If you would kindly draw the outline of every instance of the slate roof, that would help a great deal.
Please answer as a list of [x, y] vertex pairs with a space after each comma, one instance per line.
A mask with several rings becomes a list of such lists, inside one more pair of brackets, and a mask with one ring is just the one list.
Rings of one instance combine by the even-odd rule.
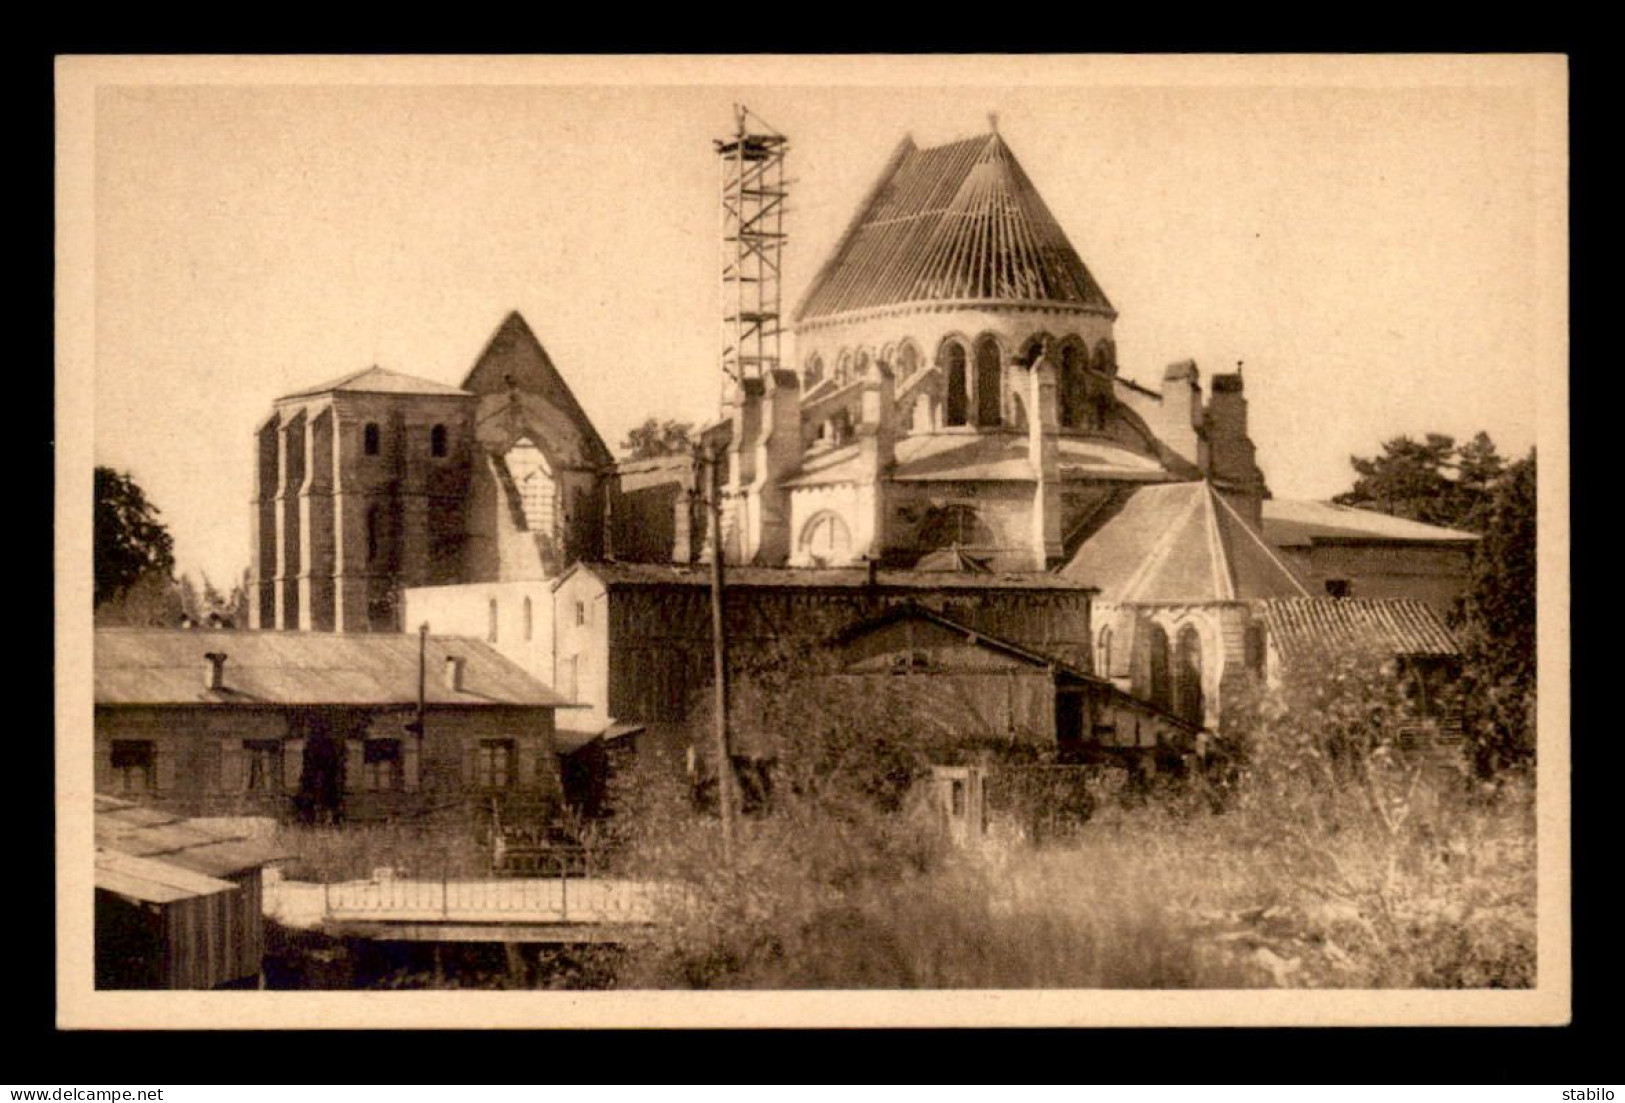
[[325, 383], [284, 395], [283, 399], [299, 398], [337, 392], [347, 393], [406, 394], [473, 397], [469, 392], [456, 387], [373, 366], [329, 381]]
[[[979, 590], [998, 589], [1088, 592], [1090, 587], [1072, 579], [1045, 572], [974, 573], [943, 571], [882, 570], [876, 571], [876, 585], [882, 588], [936, 590], [960, 589]], [[666, 585], [710, 587], [711, 582], [710, 565], [688, 565], [612, 562], [578, 562], [560, 576], [555, 588], [578, 571], [588, 571], [611, 588]], [[724, 584], [730, 588], [768, 587], [861, 588], [869, 585], [869, 571], [865, 568], [777, 568], [728, 565]]]
[[[1025, 433], [924, 433], [900, 437], [895, 444], [895, 463], [884, 475], [894, 481], [922, 482], [999, 481], [1033, 482], [1036, 478]], [[1170, 476], [1156, 459], [1105, 441], [1062, 438], [1056, 441], [1059, 476], [1064, 480], [1111, 480], [1147, 482], [1164, 481]], [[788, 487], [823, 485], [864, 480], [871, 475], [859, 460], [859, 446], [851, 443], [804, 460], [798, 473], [783, 482]]]
[[1263, 502], [1263, 527], [1265, 538], [1275, 546], [1306, 546], [1314, 542], [1428, 542], [1467, 545], [1480, 539], [1471, 533], [1418, 522], [1373, 511], [1324, 502], [1270, 499]]
[[[95, 634], [95, 701], [97, 705], [405, 705], [416, 704], [419, 663], [417, 635], [103, 628]], [[427, 646], [426, 702], [431, 705], [570, 707], [568, 702], [483, 641], [462, 637], [430, 636]], [[226, 653], [222, 690], [210, 690], [205, 683], [206, 652]], [[444, 677], [446, 658], [455, 655], [465, 658], [463, 691], [452, 690]]]
[[1085, 539], [1059, 574], [1099, 586], [1100, 600], [1110, 602], [1203, 602], [1308, 595], [1305, 587], [1264, 541], [1206, 481], [1141, 486], [1117, 512]]
[[921, 150], [905, 137], [795, 312], [796, 322], [897, 304], [919, 302], [977, 302], [1040, 303], [1113, 313], [1111, 305], [1002, 138], [996, 133]]
[[189, 819], [99, 793], [95, 798], [95, 887], [140, 901], [160, 903], [234, 890], [237, 886], [225, 878], [285, 856], [267, 840], [250, 837], [249, 832]]
[[1367, 647], [1398, 655], [1459, 656], [1460, 646], [1438, 613], [1424, 602], [1414, 599], [1294, 598], [1266, 600], [1260, 603], [1270, 638], [1285, 659], [1317, 654], [1328, 648]]

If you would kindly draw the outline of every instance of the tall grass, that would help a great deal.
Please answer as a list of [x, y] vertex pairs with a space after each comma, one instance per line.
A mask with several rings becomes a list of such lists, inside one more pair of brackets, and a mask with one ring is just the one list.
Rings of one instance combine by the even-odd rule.
[[685, 881], [694, 891], [652, 944], [630, 949], [616, 968], [619, 988], [950, 988], [1521, 987], [1535, 983], [1535, 864], [1533, 783], [1528, 777], [1508, 777], [1492, 791], [1477, 787], [1458, 771], [1401, 751], [1397, 732], [1413, 718], [1379, 662], [1350, 657], [1318, 665], [1303, 685], [1261, 693], [1228, 725], [1233, 767], [1206, 782], [1139, 795], [1110, 771], [1093, 779], [1088, 823], [1060, 839], [1033, 838], [1034, 810], [1010, 806], [998, 813], [986, 845], [955, 851], [920, 802], [899, 796], [904, 778], [945, 754], [940, 739], [911, 757], [897, 729], [866, 716], [862, 701], [822, 701], [809, 689], [794, 696], [798, 718], [782, 716], [780, 745], [799, 752], [766, 814], [744, 819], [732, 862], [724, 861], [716, 819], [696, 813], [676, 777], [653, 770], [642, 780], [622, 855], [629, 874]]

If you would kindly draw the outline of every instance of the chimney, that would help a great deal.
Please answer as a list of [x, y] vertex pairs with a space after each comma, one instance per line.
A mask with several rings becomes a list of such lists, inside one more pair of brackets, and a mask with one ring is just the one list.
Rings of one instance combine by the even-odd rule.
[[465, 657], [458, 655], [447, 655], [445, 662], [445, 679], [449, 688], [455, 691], [462, 691], [464, 687], [464, 678], [466, 662]]
[[209, 664], [205, 674], [205, 683], [207, 688], [211, 690], [219, 690], [223, 688], [224, 668], [228, 655], [223, 652], [209, 652], [204, 655]]
[[1160, 423], [1158, 435], [1165, 444], [1189, 462], [1200, 466], [1203, 458], [1199, 438], [1203, 412], [1199, 369], [1193, 359], [1170, 364], [1164, 371]]

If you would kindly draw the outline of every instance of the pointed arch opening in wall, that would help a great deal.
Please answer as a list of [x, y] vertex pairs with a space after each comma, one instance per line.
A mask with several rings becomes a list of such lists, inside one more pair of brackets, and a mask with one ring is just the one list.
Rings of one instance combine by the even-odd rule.
[[803, 380], [804, 389], [810, 389], [820, 381], [823, 375], [823, 363], [821, 357], [815, 353], [808, 360], [804, 369]]
[[1028, 338], [1022, 346], [1018, 361], [1024, 367], [1031, 369], [1043, 355], [1049, 339], [1048, 335], [1044, 333], [1038, 333]]
[[898, 348], [895, 355], [896, 378], [900, 381], [907, 379], [920, 369], [922, 358], [918, 348], [911, 340], [904, 340]]
[[1107, 625], [1102, 627], [1097, 637], [1096, 660], [1096, 674], [1101, 677], [1107, 678], [1111, 677], [1112, 667], [1112, 651], [1113, 635], [1111, 627]]
[[969, 397], [967, 355], [964, 345], [958, 341], [950, 338], [943, 343], [939, 350], [938, 363], [944, 374], [946, 385], [944, 424], [948, 426], [962, 426], [967, 424], [969, 413]]
[[977, 341], [975, 352], [975, 376], [976, 422], [978, 426], [996, 426], [1001, 423], [1002, 387], [1002, 356], [996, 340], [990, 335], [985, 335]]
[[1071, 336], [1062, 343], [1060, 354], [1059, 386], [1061, 423], [1063, 427], [1076, 428], [1083, 424], [1085, 403], [1085, 369], [1088, 363], [1088, 351], [1079, 338]]
[[803, 528], [800, 543], [802, 557], [813, 564], [820, 567], [844, 564], [851, 561], [852, 553], [852, 542], [849, 528], [844, 520], [836, 513], [827, 510], [814, 515]]
[[860, 350], [855, 357], [855, 373], [857, 378], [862, 378], [868, 374], [871, 364], [871, 358], [867, 352]]
[[1151, 704], [1172, 712], [1172, 692], [1170, 662], [1170, 643], [1166, 632], [1159, 624], [1150, 624], [1145, 635], [1147, 672], [1146, 695]]
[[363, 432], [363, 450], [365, 455], [374, 456], [380, 454], [381, 442], [381, 431], [378, 423], [369, 422], [364, 425]]
[[843, 386], [852, 380], [852, 372], [853, 358], [850, 350], [842, 350], [839, 355], [835, 375], [835, 380], [838, 386]]
[[520, 438], [503, 457], [519, 497], [519, 502], [527, 530], [536, 533], [553, 534], [558, 510], [557, 491], [552, 471], [543, 452], [529, 438]]
[[1196, 724], [1202, 724], [1204, 707], [1202, 684], [1202, 649], [1199, 634], [1194, 625], [1186, 625], [1178, 634], [1174, 662], [1174, 712], [1182, 718]]
[[431, 455], [438, 458], [447, 456], [448, 450], [448, 430], [444, 424], [437, 424], [432, 427], [430, 437]]

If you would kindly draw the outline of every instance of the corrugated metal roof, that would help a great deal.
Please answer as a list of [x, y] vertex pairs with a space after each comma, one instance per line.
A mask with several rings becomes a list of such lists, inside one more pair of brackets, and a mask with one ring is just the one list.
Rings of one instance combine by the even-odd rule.
[[1056, 304], [1109, 313], [1113, 308], [1003, 140], [996, 133], [923, 150], [905, 140], [811, 286], [794, 316], [799, 321], [908, 302], [1008, 302]]
[[306, 397], [335, 392], [432, 395], [473, 397], [470, 392], [448, 385], [373, 366], [340, 377], [321, 384], [282, 396], [286, 399]]
[[1474, 534], [1392, 516], [1374, 511], [1315, 501], [1268, 499], [1263, 502], [1263, 529], [1266, 540], [1277, 546], [1303, 546], [1315, 541], [1397, 541], [1440, 542], [1467, 545], [1479, 539]]
[[[222, 705], [408, 705], [416, 703], [419, 664], [417, 635], [254, 631], [216, 631], [108, 628], [95, 631], [95, 698], [97, 705], [209, 704]], [[427, 647], [426, 701], [431, 705], [564, 707], [568, 702], [483, 641], [463, 637], [430, 636]], [[205, 677], [207, 652], [225, 652], [223, 690], [208, 690]], [[452, 690], [444, 675], [448, 655], [464, 658], [463, 691]]]
[[[967, 573], [946, 571], [922, 572], [903, 570], [878, 570], [875, 584], [881, 588], [902, 589], [1031, 590], [1088, 592], [1088, 585], [1048, 572]], [[834, 588], [863, 588], [869, 586], [869, 572], [864, 568], [780, 568], [729, 566], [726, 571], [725, 585], [731, 588], [774, 587]], [[653, 586], [710, 586], [710, 566], [629, 563], [579, 563], [560, 577], [560, 584], [577, 570], [591, 573], [610, 587]]]
[[1264, 600], [1261, 604], [1270, 640], [1285, 659], [1354, 647], [1376, 649], [1395, 655], [1459, 656], [1460, 646], [1437, 612], [1424, 602], [1415, 599], [1303, 598]]
[[1206, 481], [1140, 487], [1115, 514], [1085, 539], [1060, 574], [1099, 586], [1102, 600], [1120, 602], [1202, 602], [1306, 595], [1305, 587], [1255, 532]]

